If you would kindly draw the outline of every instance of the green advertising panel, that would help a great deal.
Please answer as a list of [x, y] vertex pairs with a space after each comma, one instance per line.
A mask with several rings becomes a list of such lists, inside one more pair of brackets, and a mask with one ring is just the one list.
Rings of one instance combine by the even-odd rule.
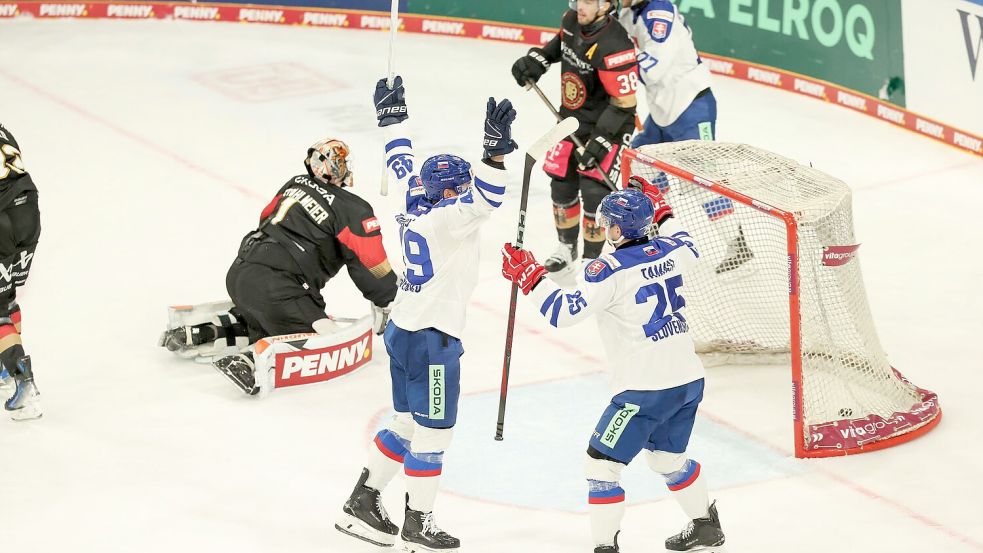
[[435, 15], [516, 23], [554, 28], [559, 27], [561, 16], [570, 4], [565, 0], [408, 0], [408, 12], [413, 13]]
[[698, 49], [710, 53], [772, 66], [825, 80], [877, 97], [887, 93], [891, 102], [905, 106], [903, 83], [904, 75], [900, 0], [675, 0], [693, 31]]

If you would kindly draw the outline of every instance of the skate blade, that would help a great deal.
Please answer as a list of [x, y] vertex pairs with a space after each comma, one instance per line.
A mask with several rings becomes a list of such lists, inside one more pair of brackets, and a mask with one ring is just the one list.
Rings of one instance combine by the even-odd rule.
[[403, 551], [406, 553], [458, 553], [459, 548], [455, 548], [439, 549], [427, 547], [419, 544], [403, 541]]
[[337, 530], [345, 534], [362, 540], [380, 547], [393, 547], [395, 544], [396, 536], [379, 531], [367, 525], [360, 520], [344, 513], [335, 526]]
[[[700, 546], [685, 551], [688, 553], [698, 552], [701, 553], [728, 553], [726, 547], [722, 544], [718, 545], [712, 546]], [[675, 553], [679, 553], [681, 552], [666, 549], [667, 552], [672, 551]]]
[[29, 405], [19, 409], [9, 411], [10, 418], [15, 421], [24, 421], [37, 419], [42, 417], [43, 414], [40, 405]]

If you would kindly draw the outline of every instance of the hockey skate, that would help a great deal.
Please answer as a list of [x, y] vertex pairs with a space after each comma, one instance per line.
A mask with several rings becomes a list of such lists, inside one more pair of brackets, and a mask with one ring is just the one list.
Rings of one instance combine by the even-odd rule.
[[408, 553], [456, 553], [460, 545], [460, 540], [446, 533], [436, 525], [432, 512], [428, 513], [413, 510], [408, 507], [408, 494], [406, 498], [407, 502], [404, 521], [400, 536], [404, 545], [404, 550]]
[[260, 387], [257, 385], [255, 373], [255, 364], [252, 351], [243, 353], [222, 357], [213, 362], [213, 366], [221, 373], [240, 389], [248, 395], [257, 395], [260, 391]]
[[42, 414], [40, 403], [40, 395], [34, 382], [30, 356], [24, 356], [18, 360], [13, 377], [15, 384], [15, 392], [4, 404], [5, 409], [10, 412], [12, 420], [27, 420], [40, 418]]
[[14, 386], [14, 381], [13, 379], [5, 367], [0, 366], [0, 390], [11, 390]]
[[573, 262], [577, 257], [577, 243], [567, 244], [561, 242], [553, 254], [544, 261], [544, 266], [548, 272], [555, 273], [567, 270], [573, 268]]
[[381, 547], [392, 547], [395, 543], [399, 528], [390, 520], [382, 503], [380, 491], [364, 486], [370, 474], [368, 468], [363, 468], [360, 478], [349, 498], [342, 508], [343, 514], [335, 525], [336, 529], [343, 533]]
[[700, 551], [724, 545], [725, 538], [714, 502], [710, 507], [706, 517], [695, 519], [688, 523], [687, 527], [680, 533], [667, 539], [665, 543], [666, 549], [672, 551]]
[[618, 538], [620, 531], [615, 533], [613, 545], [600, 545], [595, 547], [594, 553], [619, 553]]
[[207, 324], [202, 325], [184, 326], [167, 330], [162, 334], [159, 343], [169, 351], [177, 353], [185, 352], [195, 347], [215, 340], [216, 333], [213, 325]]
[[730, 240], [727, 245], [726, 255], [722, 261], [716, 266], [715, 271], [718, 274], [723, 274], [734, 270], [738, 268], [754, 257], [753, 252], [749, 249], [742, 227], [738, 225], [737, 236]]

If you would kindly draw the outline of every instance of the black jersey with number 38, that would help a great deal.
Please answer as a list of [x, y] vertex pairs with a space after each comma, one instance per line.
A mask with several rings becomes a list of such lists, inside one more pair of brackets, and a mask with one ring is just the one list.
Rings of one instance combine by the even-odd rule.
[[585, 35], [574, 10], [568, 10], [563, 17], [561, 27], [557, 35], [543, 47], [547, 59], [553, 64], [561, 60], [561, 116], [575, 116], [581, 123], [578, 134], [588, 134], [596, 124], [601, 114], [608, 106], [611, 98], [621, 98], [634, 94], [638, 84], [637, 64], [634, 45], [624, 28], [613, 18], [608, 15], [606, 23], [591, 35]]

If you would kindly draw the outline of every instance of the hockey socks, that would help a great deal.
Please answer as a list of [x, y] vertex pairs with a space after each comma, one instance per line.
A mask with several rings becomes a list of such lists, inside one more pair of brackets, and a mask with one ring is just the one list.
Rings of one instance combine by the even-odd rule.
[[370, 446], [368, 464], [369, 475], [365, 485], [379, 491], [383, 490], [403, 467], [404, 460], [408, 452], [409, 442], [391, 430], [383, 429], [377, 433], [372, 446]]
[[418, 512], [430, 513], [433, 509], [442, 469], [443, 452], [411, 452], [404, 457], [404, 469], [406, 477], [406, 488], [408, 496], [408, 508]]
[[588, 480], [588, 509], [590, 518], [592, 538], [598, 546], [614, 545], [625, 511], [625, 492], [617, 482], [611, 482], [596, 480]]
[[706, 517], [709, 509], [709, 502], [706, 481], [701, 472], [701, 464], [689, 458], [682, 468], [675, 472], [665, 475], [667, 487], [688, 518], [695, 519]]

